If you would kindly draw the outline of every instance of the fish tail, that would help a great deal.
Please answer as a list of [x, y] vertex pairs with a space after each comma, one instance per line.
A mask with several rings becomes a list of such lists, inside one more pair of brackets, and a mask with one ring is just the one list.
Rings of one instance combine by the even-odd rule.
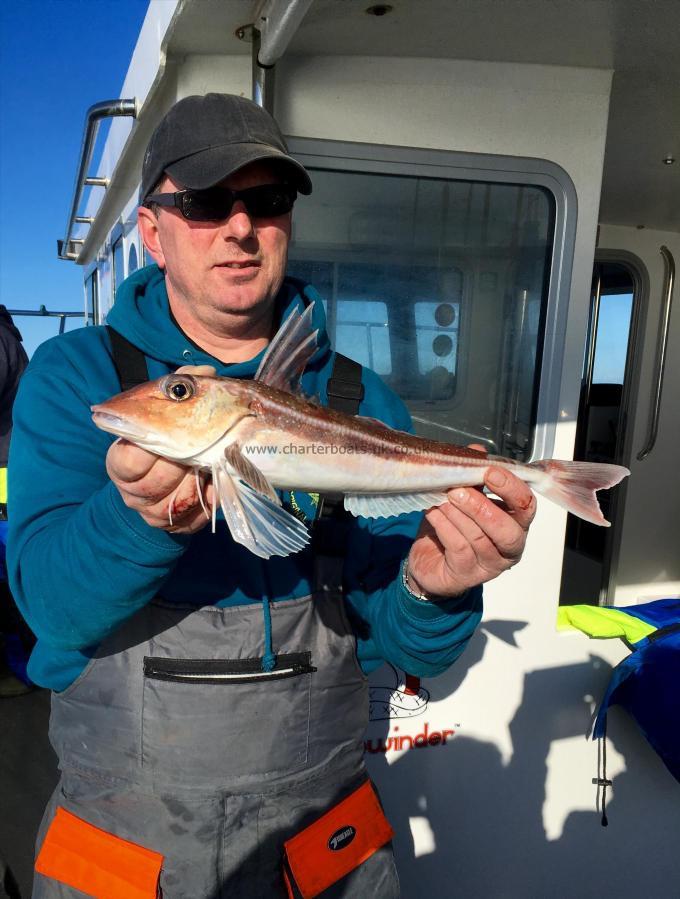
[[612, 487], [630, 474], [629, 470], [621, 465], [575, 461], [542, 460], [529, 464], [529, 468], [537, 469], [545, 473], [548, 477], [538, 479], [532, 485], [535, 490], [578, 517], [598, 525], [609, 527], [610, 523], [604, 518], [596, 496], [596, 491]]

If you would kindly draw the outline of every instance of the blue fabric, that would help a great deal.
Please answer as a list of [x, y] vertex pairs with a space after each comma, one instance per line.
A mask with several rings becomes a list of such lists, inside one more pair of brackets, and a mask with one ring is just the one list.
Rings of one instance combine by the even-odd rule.
[[[208, 527], [191, 537], [170, 534], [147, 525], [137, 513], [127, 508], [105, 472], [105, 455], [114, 437], [93, 426], [89, 407], [120, 391], [105, 327], [88, 327], [49, 340], [37, 350], [21, 382], [15, 408], [9, 472], [11, 497], [8, 566], [14, 598], [39, 640], [29, 663], [29, 674], [36, 683], [62, 691], [79, 675], [103, 639], [157, 594], [172, 602], [226, 606], [298, 597], [310, 592], [313, 571], [311, 551], [263, 561], [233, 542], [222, 519], [214, 536]], [[439, 674], [460, 654], [481, 616], [481, 587], [432, 607], [411, 597], [400, 582], [399, 567], [419, 527], [420, 513], [389, 519], [356, 519], [351, 527], [345, 572], [348, 612], [356, 630], [358, 655], [365, 672], [376, 667], [385, 659], [419, 677]], [[221, 376], [253, 378], [262, 354], [244, 363], [225, 365], [194, 346], [170, 319], [164, 276], [155, 265], [137, 271], [121, 285], [107, 321], [146, 353], [150, 377], [154, 379], [184, 364], [213, 364]], [[363, 369], [365, 395], [360, 412], [403, 430], [412, 428], [406, 408], [372, 371]], [[333, 358], [327, 337], [322, 302], [314, 306], [314, 327], [319, 328], [319, 346], [302, 379], [303, 391], [324, 401]], [[287, 278], [276, 301], [279, 321], [306, 300], [320, 300], [313, 288]]]
[[667, 599], [656, 600], [646, 603], [617, 609], [618, 610], [660, 628], [680, 620], [680, 599], [676, 598], [669, 598]]
[[659, 755], [675, 778], [680, 781], [680, 656], [680, 599], [668, 598], [618, 609], [618, 611], [657, 626], [657, 630], [635, 643], [631, 654], [616, 666], [598, 711], [593, 732], [594, 739], [605, 736], [607, 711], [611, 705], [619, 705], [627, 710], [635, 720], [648, 741]]
[[673, 776], [680, 782], [680, 662], [680, 624], [677, 620], [680, 616], [676, 616], [676, 624], [667, 625], [669, 632], [658, 631], [637, 643], [633, 652], [616, 666], [598, 712], [593, 733], [595, 738], [604, 736], [607, 712], [610, 706], [616, 704], [626, 709], [636, 721], [642, 732], [664, 762]]

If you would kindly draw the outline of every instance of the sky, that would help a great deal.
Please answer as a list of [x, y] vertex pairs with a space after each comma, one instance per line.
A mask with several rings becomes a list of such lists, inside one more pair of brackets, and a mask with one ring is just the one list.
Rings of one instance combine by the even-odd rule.
[[[0, 108], [3, 114], [0, 123], [0, 302], [10, 309], [38, 309], [40, 305], [56, 311], [83, 310], [83, 269], [73, 262], [57, 259], [57, 239], [64, 237], [73, 194], [87, 109], [94, 103], [119, 96], [149, 0], [0, 0]], [[58, 319], [17, 317], [15, 321], [22, 333], [29, 356], [40, 342], [58, 332]], [[107, 130], [103, 125], [96, 145], [101, 150]], [[66, 327], [82, 324], [74, 318]]]

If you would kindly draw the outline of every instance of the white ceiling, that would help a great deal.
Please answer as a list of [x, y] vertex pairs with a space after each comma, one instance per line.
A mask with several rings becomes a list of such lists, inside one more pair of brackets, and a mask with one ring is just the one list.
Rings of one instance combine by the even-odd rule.
[[[614, 70], [600, 215], [602, 222], [680, 231], [680, 0], [391, 0], [392, 12], [379, 18], [365, 13], [372, 0], [315, 0], [286, 52], [290, 54], [435, 57], [591, 67]], [[169, 53], [250, 53], [250, 46], [234, 36], [237, 28], [250, 22], [259, 4], [237, 0], [188, 0], [169, 44]], [[675, 165], [664, 165], [661, 159], [670, 154], [677, 158]]]

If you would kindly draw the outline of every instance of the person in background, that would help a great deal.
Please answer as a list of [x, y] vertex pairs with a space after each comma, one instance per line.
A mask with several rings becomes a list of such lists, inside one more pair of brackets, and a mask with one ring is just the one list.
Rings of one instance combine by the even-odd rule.
[[22, 343], [22, 337], [5, 305], [0, 305], [0, 697], [9, 697], [23, 694], [31, 689], [30, 681], [26, 672], [26, 665], [30, 652], [35, 641], [15, 605], [9, 589], [5, 560], [8, 524], [7, 519], [7, 468], [10, 439], [12, 428], [12, 410], [21, 376], [28, 364], [28, 358]]
[[[325, 404], [353, 400], [357, 412], [403, 430], [412, 428], [407, 410], [375, 373], [332, 352], [322, 302], [312, 285], [285, 276], [293, 204], [313, 188], [307, 170], [289, 155], [278, 125], [264, 110], [239, 96], [212, 94], [183, 98], [169, 110], [151, 137], [143, 162], [138, 220], [140, 233], [154, 262], [120, 284], [105, 327], [83, 328], [41, 345], [23, 380], [16, 406], [9, 561], [15, 596], [39, 640], [28, 667], [35, 682], [53, 689], [50, 734], [63, 774], [39, 830], [34, 899], [87, 895], [190, 897], [194, 898], [316, 896], [397, 899], [399, 888], [387, 824], [364, 767], [363, 740], [368, 717], [367, 673], [387, 660], [419, 677], [440, 674], [460, 655], [481, 617], [482, 585], [520, 560], [536, 503], [525, 483], [492, 467], [487, 482], [503, 502], [497, 504], [475, 489], [450, 491], [450, 501], [428, 511], [376, 519], [346, 518], [328, 521], [331, 537], [286, 557], [259, 558], [232, 539], [223, 519], [212, 535], [192, 471], [96, 429], [90, 410], [131, 382], [157, 378], [164, 402], [176, 400], [177, 373], [253, 379], [270, 340], [290, 315], [310, 308], [318, 345], [302, 376], [302, 390]], [[280, 497], [316, 533], [314, 494]]]

